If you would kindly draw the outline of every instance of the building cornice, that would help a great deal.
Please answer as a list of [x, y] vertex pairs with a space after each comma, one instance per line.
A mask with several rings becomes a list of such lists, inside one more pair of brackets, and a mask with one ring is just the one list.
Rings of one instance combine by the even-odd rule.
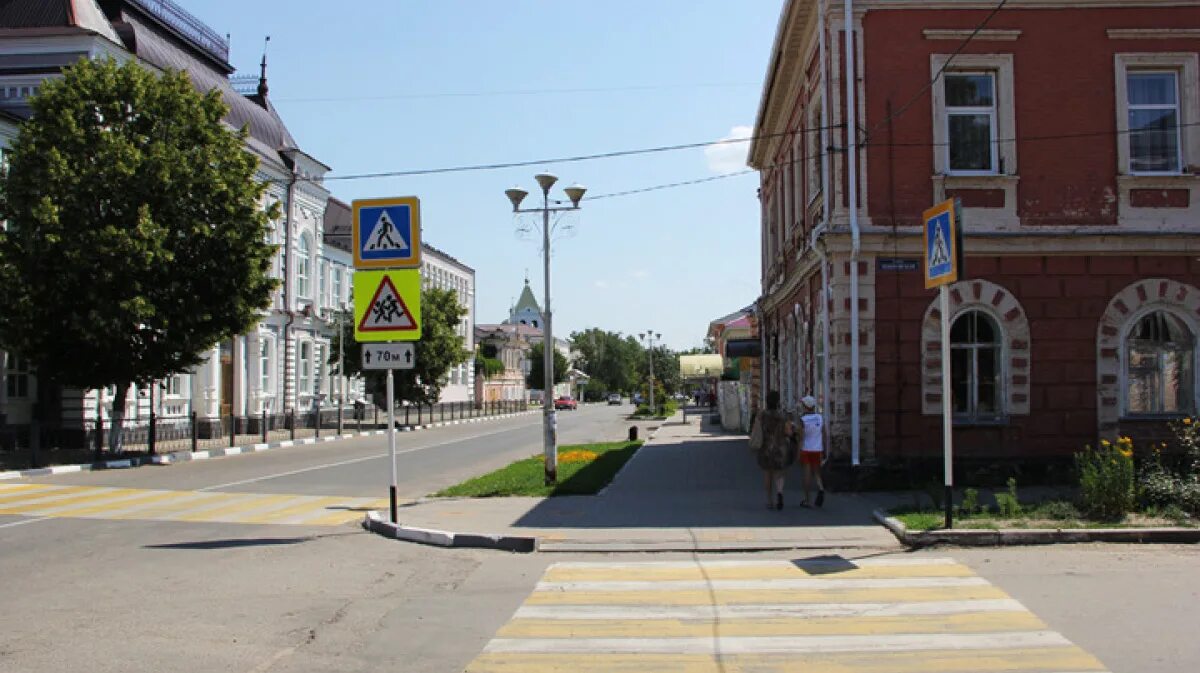
[[1200, 28], [1138, 28], [1136, 29], [1108, 29], [1107, 34], [1110, 39], [1134, 39], [1138, 40], [1153, 39], [1200, 39]]
[[925, 29], [921, 32], [926, 40], [951, 40], [960, 42], [967, 39], [978, 41], [1015, 41], [1021, 36], [1023, 31], [1019, 29], [986, 29], [976, 32], [969, 29]]

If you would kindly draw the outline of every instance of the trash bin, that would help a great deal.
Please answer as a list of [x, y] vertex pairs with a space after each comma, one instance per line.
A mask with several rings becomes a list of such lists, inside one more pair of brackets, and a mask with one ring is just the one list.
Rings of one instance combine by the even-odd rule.
[[637, 441], [638, 437], [638, 428], [636, 425], [630, 427], [628, 431], [628, 441]]
[[365, 404], [362, 400], [358, 400], [354, 402], [354, 416], [355, 420], [365, 420]]

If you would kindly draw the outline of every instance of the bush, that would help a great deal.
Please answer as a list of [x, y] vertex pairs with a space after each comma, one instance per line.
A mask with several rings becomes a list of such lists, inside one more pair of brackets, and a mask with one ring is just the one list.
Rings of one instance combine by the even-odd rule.
[[1178, 505], [1183, 510], [1195, 516], [1200, 516], [1200, 481], [1193, 481], [1181, 484], [1179, 491]]
[[1039, 515], [1048, 519], [1064, 521], [1071, 520], [1079, 518], [1079, 513], [1075, 506], [1068, 502], [1058, 500], [1043, 503], [1037, 510]]
[[994, 496], [997, 502], [998, 508], [1001, 516], [1007, 518], [1018, 518], [1022, 515], [1022, 510], [1017, 493], [1017, 484], [1016, 479], [1010, 477], [1007, 481], [1008, 491], [1005, 493], [996, 493]]
[[1158, 466], [1151, 466], [1140, 475], [1138, 484], [1141, 504], [1152, 507], [1163, 507], [1179, 504], [1183, 484], [1180, 479]]
[[1115, 445], [1103, 439], [1100, 447], [1094, 450], [1089, 446], [1082, 452], [1075, 454], [1076, 465], [1079, 474], [1080, 502], [1081, 509], [1090, 517], [1108, 520], [1120, 519], [1135, 505], [1134, 469], [1132, 455], [1132, 440], [1122, 436]]

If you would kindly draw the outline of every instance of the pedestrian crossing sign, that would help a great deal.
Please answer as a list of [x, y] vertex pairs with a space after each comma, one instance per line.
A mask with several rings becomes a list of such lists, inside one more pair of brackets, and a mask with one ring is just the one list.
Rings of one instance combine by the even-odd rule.
[[419, 201], [417, 197], [393, 197], [389, 198], [354, 200], [352, 207], [353, 213], [352, 242], [355, 268], [415, 268], [419, 266], [421, 249]]
[[353, 275], [355, 340], [359, 342], [414, 341], [421, 339], [421, 282], [419, 269], [359, 270]]
[[923, 212], [924, 232], [924, 258], [925, 288], [928, 289], [956, 282], [961, 274], [961, 242], [959, 214], [962, 210], [956, 206], [955, 200], [951, 199]]

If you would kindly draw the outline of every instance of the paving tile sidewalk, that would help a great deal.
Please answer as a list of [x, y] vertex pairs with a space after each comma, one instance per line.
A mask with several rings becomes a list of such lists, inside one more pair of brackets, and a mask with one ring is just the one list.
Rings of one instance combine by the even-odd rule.
[[873, 519], [872, 511], [898, 502], [898, 496], [883, 494], [829, 494], [823, 508], [801, 508], [802, 492], [798, 465], [789, 470], [783, 511], [766, 510], [763, 476], [746, 444], [745, 435], [728, 433], [695, 417], [677, 414], [653, 432], [653, 437], [629, 462], [605, 491], [598, 495], [545, 498], [427, 499], [406, 503], [398, 511], [401, 526], [459, 533], [537, 537], [542, 551], [603, 550], [737, 550], [791, 548], [896, 548], [897, 539]]

